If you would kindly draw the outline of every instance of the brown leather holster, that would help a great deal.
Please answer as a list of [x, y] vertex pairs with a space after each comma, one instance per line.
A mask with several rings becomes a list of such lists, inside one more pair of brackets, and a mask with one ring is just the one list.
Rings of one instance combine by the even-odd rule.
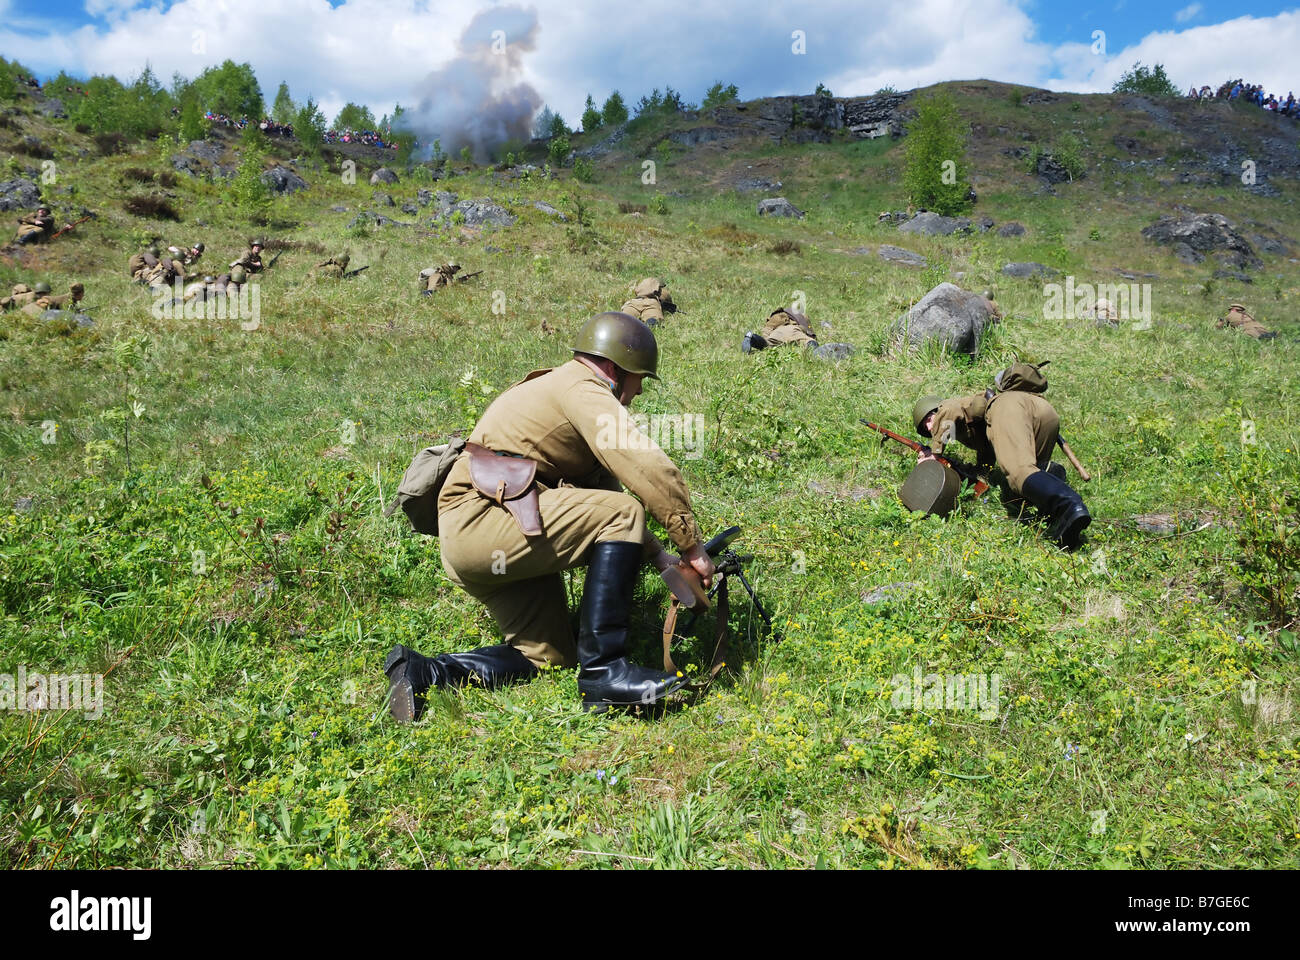
[[466, 442], [465, 451], [470, 455], [470, 478], [474, 487], [481, 495], [507, 509], [513, 516], [521, 532], [526, 536], [538, 536], [543, 533], [540, 517], [538, 492], [536, 482], [537, 463], [530, 459], [498, 454], [478, 444]]

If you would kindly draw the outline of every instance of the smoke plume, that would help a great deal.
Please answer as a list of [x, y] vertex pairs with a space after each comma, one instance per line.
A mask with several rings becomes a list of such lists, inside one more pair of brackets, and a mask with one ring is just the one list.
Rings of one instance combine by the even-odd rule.
[[467, 145], [479, 161], [487, 159], [492, 149], [511, 139], [530, 139], [532, 118], [542, 103], [540, 95], [529, 85], [518, 80], [524, 54], [533, 51], [539, 27], [536, 9], [504, 5], [482, 11], [469, 22], [457, 43], [457, 54], [444, 66], [430, 73], [415, 90], [416, 106], [404, 112], [402, 125], [417, 135], [427, 155], [432, 141], [437, 137], [444, 152], [455, 153]]

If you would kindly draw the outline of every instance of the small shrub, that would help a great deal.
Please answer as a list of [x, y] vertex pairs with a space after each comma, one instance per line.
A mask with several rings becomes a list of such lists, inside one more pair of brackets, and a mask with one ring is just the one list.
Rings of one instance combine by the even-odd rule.
[[123, 203], [123, 208], [130, 214], [137, 217], [156, 219], [163, 219], [178, 222], [182, 219], [180, 212], [174, 207], [168, 198], [151, 196], [137, 196], [126, 199]]
[[777, 255], [802, 254], [802, 246], [799, 242], [787, 239], [783, 239], [776, 242], [768, 247], [768, 252]]
[[594, 182], [595, 178], [594, 164], [590, 159], [582, 157], [576, 157], [574, 163], [574, 177], [581, 182], [588, 183]]
[[667, 215], [669, 211], [666, 198], [661, 195], [653, 197], [649, 205], [650, 210], [656, 214], [663, 215]]
[[644, 214], [648, 212], [646, 204], [637, 204], [625, 202], [618, 203], [618, 209], [621, 214], [639, 213]]
[[126, 148], [127, 138], [119, 132], [104, 132], [95, 134], [94, 141], [101, 156], [108, 156], [124, 152]]
[[158, 183], [165, 188], [176, 188], [179, 184], [179, 179], [176, 174], [170, 171], [160, 171], [156, 176]]
[[147, 183], [153, 181], [153, 174], [146, 170], [136, 167], [129, 167], [122, 171], [123, 178], [129, 180], [139, 183]]
[[1139, 62], [1135, 63], [1132, 69], [1124, 73], [1119, 81], [1114, 84], [1113, 93], [1133, 93], [1164, 97], [1175, 97], [1180, 95], [1180, 91], [1174, 85], [1167, 75], [1162, 64], [1157, 64], [1152, 68], [1145, 67]]
[[548, 155], [551, 165], [557, 168], [562, 167], [571, 149], [570, 142], [567, 135], [561, 134], [552, 138], [548, 145]]

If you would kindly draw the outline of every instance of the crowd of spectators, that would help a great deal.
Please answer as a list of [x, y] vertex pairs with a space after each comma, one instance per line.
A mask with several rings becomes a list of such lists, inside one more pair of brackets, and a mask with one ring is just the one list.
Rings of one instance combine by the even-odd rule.
[[242, 117], [237, 120], [222, 113], [216, 113], [210, 110], [204, 113], [204, 117], [211, 125], [219, 125], [235, 129], [244, 129], [247, 125], [249, 121], [246, 117]]
[[350, 129], [342, 131], [331, 129], [325, 132], [324, 143], [360, 143], [377, 147], [381, 149], [399, 149], [398, 145], [384, 140], [380, 133], [372, 130], [355, 131]]
[[268, 117], [264, 117], [260, 123], [259, 128], [264, 134], [281, 137], [292, 138], [294, 135], [293, 125], [291, 123], [283, 124], [279, 123]]
[[1256, 105], [1263, 109], [1295, 118], [1300, 117], [1300, 103], [1291, 92], [1284, 100], [1275, 94], [1266, 94], [1262, 84], [1246, 84], [1242, 78], [1223, 83], [1215, 92], [1206, 84], [1198, 89], [1194, 86], [1189, 89], [1188, 97], [1199, 101], [1213, 99], [1242, 100]]

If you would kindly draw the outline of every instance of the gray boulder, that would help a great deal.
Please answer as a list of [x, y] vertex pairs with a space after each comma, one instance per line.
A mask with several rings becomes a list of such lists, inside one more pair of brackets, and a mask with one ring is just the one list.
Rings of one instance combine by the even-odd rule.
[[416, 202], [422, 207], [428, 206], [434, 199], [434, 195], [432, 191], [424, 188], [417, 189]]
[[892, 326], [892, 334], [895, 339], [905, 339], [910, 345], [920, 345], [928, 341], [936, 341], [951, 351], [974, 355], [978, 352], [980, 340], [985, 327], [994, 321], [989, 302], [979, 295], [945, 282], [932, 289]]
[[959, 231], [969, 231], [972, 221], [968, 218], [955, 218], [945, 217], [933, 212], [926, 211], [918, 214], [898, 227], [899, 232], [926, 235], [950, 235]]
[[928, 262], [925, 257], [910, 250], [884, 243], [879, 250], [879, 256], [885, 260], [911, 266], [927, 266]]
[[309, 188], [309, 184], [296, 173], [280, 165], [277, 165], [263, 172], [262, 179], [271, 189], [275, 194], [292, 194]]
[[978, 219], [975, 224], [976, 230], [981, 233], [987, 232], [995, 225], [995, 221], [991, 217], [983, 216]]
[[83, 329], [88, 329], [95, 327], [95, 321], [87, 315], [71, 311], [55, 309], [47, 309], [40, 314], [39, 321], [45, 322], [59, 321]]
[[801, 219], [806, 215], [783, 197], [761, 199], [757, 206], [757, 212], [759, 216], [795, 217]]
[[391, 195], [377, 191], [372, 194], [372, 200], [377, 206], [388, 207], [392, 207], [396, 205], [394, 200]]
[[370, 185], [387, 184], [394, 184], [399, 182], [398, 174], [386, 167], [381, 167], [372, 174], [370, 181]]
[[33, 181], [23, 178], [17, 178], [0, 182], [0, 211], [7, 211], [20, 210], [25, 212], [33, 209], [40, 203], [40, 191], [38, 187]]
[[732, 189], [738, 192], [745, 193], [762, 191], [767, 192], [780, 189], [782, 185], [781, 181], [775, 181], [762, 178], [743, 178], [732, 184]]
[[998, 236], [1006, 238], [1021, 236], [1025, 234], [1026, 230], [1022, 224], [1015, 222], [1009, 222], [1002, 225], [997, 231]]
[[1027, 278], [1053, 276], [1057, 275], [1059, 271], [1037, 262], [1028, 262], [1018, 263], [1014, 262], [1005, 264], [1000, 271], [1006, 276], [1018, 278]]
[[1263, 265], [1249, 242], [1237, 231], [1226, 218], [1218, 214], [1193, 214], [1182, 216], [1166, 216], [1142, 230], [1143, 237], [1155, 243], [1172, 247], [1176, 255], [1185, 262], [1201, 262], [1207, 253], [1228, 253], [1237, 255], [1234, 259], [1244, 267], [1256, 269]]
[[58, 98], [50, 98], [38, 97], [35, 102], [35, 108], [45, 115], [53, 119], [67, 119], [67, 114], [66, 109], [62, 100]]
[[413, 202], [408, 202], [401, 205], [400, 209], [401, 209], [403, 213], [410, 215], [418, 215], [419, 211], [419, 207]]
[[369, 224], [379, 227], [389, 226], [404, 227], [411, 227], [411, 223], [396, 221], [382, 215], [369, 211], [362, 211], [346, 225], [346, 229], [352, 229], [360, 225]]
[[437, 216], [442, 217], [449, 215], [457, 201], [457, 194], [447, 191], [437, 191], [432, 197], [438, 208]]
[[543, 201], [535, 201], [533, 205], [536, 209], [547, 215], [558, 219], [567, 222], [567, 217], [564, 213]]
[[464, 224], [472, 226], [490, 225], [495, 226], [508, 226], [514, 224], [518, 218], [503, 207], [483, 197], [479, 200], [465, 200], [455, 203], [444, 216], [448, 221], [458, 213], [462, 215]]

